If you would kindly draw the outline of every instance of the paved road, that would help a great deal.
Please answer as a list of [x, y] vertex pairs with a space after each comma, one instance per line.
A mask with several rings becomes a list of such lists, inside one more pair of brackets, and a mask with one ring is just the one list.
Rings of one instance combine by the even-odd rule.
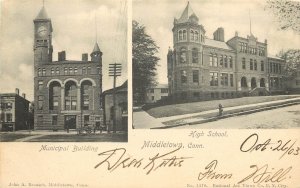
[[296, 105], [272, 110], [266, 111], [245, 115], [229, 118], [207, 123], [196, 125], [185, 126], [175, 127], [176, 129], [197, 128], [214, 129], [218, 128], [223, 129], [262, 129], [271, 128], [269, 129], [276, 128], [300, 128], [300, 105]]

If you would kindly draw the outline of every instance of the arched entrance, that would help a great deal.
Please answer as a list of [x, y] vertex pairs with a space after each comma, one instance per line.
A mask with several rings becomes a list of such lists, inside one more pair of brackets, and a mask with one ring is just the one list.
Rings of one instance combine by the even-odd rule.
[[254, 77], [251, 79], [251, 89], [253, 89], [257, 87], [256, 80]]

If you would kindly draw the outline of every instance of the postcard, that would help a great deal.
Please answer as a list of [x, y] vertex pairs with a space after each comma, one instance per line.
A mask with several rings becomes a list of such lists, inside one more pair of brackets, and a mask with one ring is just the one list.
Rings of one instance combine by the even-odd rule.
[[1, 0], [0, 6], [0, 188], [68, 188], [134, 187], [223, 188], [300, 188], [300, 129], [300, 30], [299, 11], [300, 5], [299, 1], [257, 0], [189, 0], [122, 0], [118, 1], [100, 0]]

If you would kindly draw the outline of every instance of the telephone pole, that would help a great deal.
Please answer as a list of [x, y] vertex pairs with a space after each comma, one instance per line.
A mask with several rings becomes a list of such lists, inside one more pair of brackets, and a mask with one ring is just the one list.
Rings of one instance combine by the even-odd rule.
[[113, 63], [115, 64], [109, 64], [109, 76], [112, 76], [113, 78], [113, 133], [116, 133], [116, 105], [117, 107], [116, 100], [116, 89], [115, 91], [116, 83], [116, 78], [119, 76], [121, 76], [121, 68], [122, 70], [121, 64]]

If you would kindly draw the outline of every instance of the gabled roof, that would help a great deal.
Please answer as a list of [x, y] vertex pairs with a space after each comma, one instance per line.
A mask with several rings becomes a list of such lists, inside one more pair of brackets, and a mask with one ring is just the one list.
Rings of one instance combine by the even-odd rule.
[[45, 7], [43, 6], [35, 19], [38, 20], [45, 19], [49, 19], [46, 11]]
[[229, 50], [233, 50], [230, 46], [226, 44], [226, 42], [219, 41], [207, 38], [205, 38], [205, 42], [204, 45], [207, 46], [217, 48]]
[[97, 52], [101, 52], [97, 42], [96, 42], [93, 50], [92, 53]]
[[189, 3], [189, 1], [181, 16], [177, 21], [179, 22], [177, 23], [181, 23], [188, 22], [190, 17], [192, 16], [196, 18], [198, 21], [198, 18], [192, 9]]
[[[120, 93], [125, 92], [127, 93], [128, 89], [128, 81], [126, 80], [122, 85], [115, 88], [116, 92], [116, 93]], [[103, 96], [108, 94], [112, 94], [114, 89], [112, 88], [113, 89], [109, 89], [103, 92], [102, 95]]]

